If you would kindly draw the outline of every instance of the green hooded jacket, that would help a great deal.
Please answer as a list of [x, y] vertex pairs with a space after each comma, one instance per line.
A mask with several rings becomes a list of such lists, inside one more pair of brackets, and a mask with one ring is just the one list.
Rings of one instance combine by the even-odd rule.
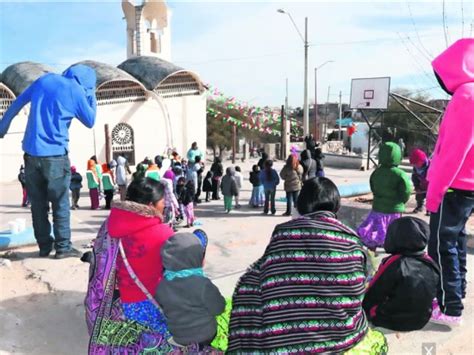
[[377, 212], [386, 213], [400, 213], [405, 211], [405, 204], [408, 200], [412, 191], [412, 185], [409, 176], [402, 170], [398, 168], [402, 158], [400, 148], [396, 143], [389, 142], [381, 144], [379, 152], [379, 166], [372, 174], [370, 178], [370, 184], [374, 197], [372, 209]]

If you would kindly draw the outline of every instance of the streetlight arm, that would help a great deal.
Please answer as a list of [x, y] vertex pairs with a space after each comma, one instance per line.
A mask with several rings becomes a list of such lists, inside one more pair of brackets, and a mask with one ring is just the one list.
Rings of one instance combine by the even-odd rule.
[[306, 42], [304, 38], [296, 24], [291, 15], [289, 12], [285, 12], [289, 17], [295, 28], [298, 33], [304, 44], [306, 44]]
[[315, 68], [315, 70], [319, 70], [321, 68], [325, 65], [329, 63], [333, 63], [335, 61], [331, 60], [329, 60], [325, 62], [319, 66]]

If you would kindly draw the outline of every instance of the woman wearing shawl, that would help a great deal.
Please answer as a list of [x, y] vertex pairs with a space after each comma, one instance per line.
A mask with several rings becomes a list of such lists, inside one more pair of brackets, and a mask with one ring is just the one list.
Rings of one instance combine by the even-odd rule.
[[277, 226], [263, 256], [252, 265], [239, 281], [234, 292], [229, 332], [229, 353], [267, 352], [274, 353], [294, 353], [351, 352], [361, 347], [373, 349], [366, 354], [380, 354], [387, 350], [385, 339], [381, 333], [370, 331], [362, 307], [366, 276], [366, 257], [361, 243], [355, 232], [337, 220], [335, 213], [340, 209], [340, 197], [337, 188], [332, 181], [326, 178], [313, 178], [305, 182], [298, 200], [297, 207], [302, 217]]

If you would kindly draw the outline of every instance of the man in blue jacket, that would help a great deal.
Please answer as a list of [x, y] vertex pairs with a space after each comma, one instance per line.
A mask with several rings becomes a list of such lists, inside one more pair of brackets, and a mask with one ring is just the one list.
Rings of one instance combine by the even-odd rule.
[[[57, 259], [74, 256], [79, 256], [77, 251], [72, 248], [71, 240], [69, 200], [70, 170], [70, 162], [68, 156], [69, 129], [72, 119], [76, 116], [87, 128], [92, 128], [95, 122], [96, 114], [96, 99], [95, 95], [96, 73], [92, 68], [81, 64], [70, 67], [61, 75], [50, 73], [44, 75], [31, 84], [12, 104], [0, 121], [0, 139], [5, 136], [13, 119], [26, 103], [31, 103], [30, 110], [22, 146], [24, 153], [25, 164], [26, 184], [30, 199], [34, 232], [40, 251], [39, 256], [48, 257], [54, 246]], [[48, 219], [49, 201], [52, 204], [54, 239], [51, 235], [51, 226]]]

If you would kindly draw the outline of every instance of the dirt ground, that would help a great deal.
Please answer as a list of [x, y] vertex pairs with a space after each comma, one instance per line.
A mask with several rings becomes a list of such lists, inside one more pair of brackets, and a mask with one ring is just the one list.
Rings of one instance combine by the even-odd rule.
[[[11, 259], [11, 267], [0, 266], [0, 354], [87, 354], [88, 337], [84, 319], [83, 301], [87, 285], [88, 266], [77, 259], [56, 260], [52, 258], [38, 258], [36, 246], [28, 246], [9, 251], [0, 252], [0, 257]], [[200, 204], [196, 211], [197, 219], [210, 237], [205, 270], [225, 296], [230, 296], [237, 280], [247, 267], [262, 254], [275, 225], [286, 221], [288, 217], [281, 217], [285, 207], [283, 202], [277, 202], [277, 216], [262, 216], [260, 210], [255, 210], [247, 206], [228, 215], [224, 214], [222, 201]], [[473, 313], [474, 295], [472, 288], [473, 275], [471, 271], [468, 275], [469, 283], [468, 296], [465, 301], [464, 325], [454, 330], [442, 326], [428, 325], [420, 331], [406, 333], [383, 330], [389, 342], [390, 354], [429, 354], [428, 349], [434, 344], [437, 351], [430, 354], [474, 354], [474, 317]], [[106, 210], [92, 211], [84, 208], [74, 212], [72, 218], [73, 242], [75, 247], [84, 251], [88, 249], [88, 244], [95, 236], [100, 225], [108, 214]], [[9, 220], [22, 216], [31, 225], [29, 211], [18, 206], [20, 192], [17, 184], [2, 184], [0, 188], [0, 230], [6, 229]], [[345, 199], [338, 217], [353, 228], [361, 222], [370, 209], [370, 195]], [[345, 171], [328, 169], [327, 175], [339, 184], [367, 181], [370, 172]], [[473, 270], [474, 241], [472, 236], [469, 240], [468, 270]], [[242, 201], [248, 201], [250, 194], [250, 184], [246, 179], [242, 193]], [[252, 161], [242, 166], [246, 178], [250, 169]], [[468, 225], [471, 235], [474, 228], [474, 222], [472, 217]], [[86, 206], [88, 201], [84, 193], [79, 203]], [[410, 200], [408, 211], [413, 209], [414, 201]], [[284, 192], [278, 191], [277, 198], [284, 197]], [[423, 213], [418, 216], [427, 220]]]

